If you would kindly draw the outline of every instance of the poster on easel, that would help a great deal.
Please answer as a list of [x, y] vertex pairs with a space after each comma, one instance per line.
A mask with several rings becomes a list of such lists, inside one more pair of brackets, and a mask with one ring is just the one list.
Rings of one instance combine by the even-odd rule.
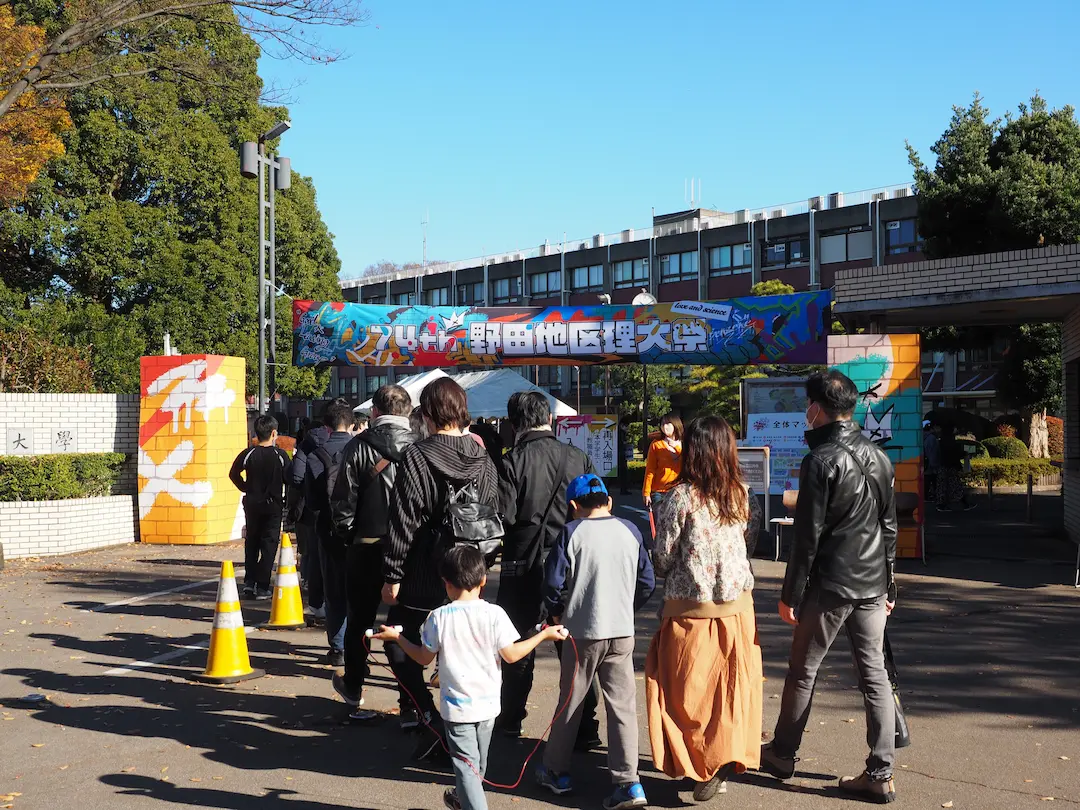
[[580, 415], [578, 416], [557, 417], [555, 421], [555, 434], [559, 441], [571, 444], [587, 454], [599, 475], [606, 478], [615, 477], [618, 473], [617, 444], [617, 418], [600, 415]]
[[770, 470], [770, 493], [776, 495], [792, 489], [798, 490], [799, 472], [802, 460], [808, 452], [805, 436], [806, 426], [805, 413], [765, 413], [747, 415], [747, 435], [740, 445], [769, 448]]

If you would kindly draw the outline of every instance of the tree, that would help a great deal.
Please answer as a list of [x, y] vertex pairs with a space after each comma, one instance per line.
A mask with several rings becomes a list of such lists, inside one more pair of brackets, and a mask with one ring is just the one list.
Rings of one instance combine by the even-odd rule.
[[[208, 63], [209, 81], [160, 81], [149, 75], [96, 84], [71, 92], [66, 103], [75, 127], [64, 135], [68, 151], [51, 162], [22, 199], [0, 211], [0, 281], [28, 302], [42, 328], [71, 346], [96, 347], [90, 355], [95, 382], [101, 390], [120, 393], [138, 391], [140, 355], [158, 350], [167, 331], [178, 351], [232, 354], [247, 358], [249, 391], [256, 389], [257, 195], [254, 184], [239, 175], [238, 144], [265, 131], [288, 111], [258, 105], [261, 87], [257, 73], [258, 45], [234, 26], [205, 26], [186, 18], [158, 20], [157, 42], [164, 43], [164, 30], [171, 30], [174, 50], [200, 52], [183, 57]], [[277, 196], [278, 283], [289, 297], [334, 300], [339, 294], [339, 262], [331, 236], [320, 217], [311, 180], [294, 174], [291, 189]], [[281, 393], [302, 395], [324, 391], [329, 372], [287, 371], [279, 373]], [[278, 359], [287, 363], [291, 330], [290, 308], [284, 295], [278, 314]], [[214, 54], [224, 54], [220, 82], [246, 87], [246, 95], [219, 96], [214, 90]]]
[[618, 410], [626, 429], [627, 440], [630, 446], [638, 446], [643, 437], [641, 424], [644, 395], [643, 384], [647, 385], [649, 422], [654, 424], [671, 409], [670, 393], [680, 390], [681, 384], [671, 371], [675, 366], [661, 365], [619, 365], [611, 368], [611, 386], [622, 391], [618, 398]]
[[794, 287], [778, 279], [768, 279], [770, 280], [760, 281], [752, 286], [751, 291], [751, 296], [765, 296], [786, 295], [795, 293]]
[[234, 62], [230, 51], [208, 51], [179, 45], [173, 33], [182, 25], [194, 31], [196, 43], [220, 35], [253, 37], [268, 55], [328, 63], [340, 57], [341, 53], [322, 47], [310, 29], [314, 27], [355, 25], [369, 18], [357, 0], [86, 0], [77, 4], [55, 0], [0, 0], [0, 7], [13, 11], [17, 19], [43, 27], [45, 36], [16, 61], [0, 85], [0, 119], [7, 115], [25, 94], [60, 94], [121, 78], [148, 77], [203, 82], [209, 90], [246, 95], [249, 77], [243, 61]]
[[94, 390], [87, 350], [57, 345], [27, 326], [23, 326], [13, 330], [0, 329], [0, 392], [11, 393], [88, 393]]
[[1010, 329], [1010, 339], [1002, 365], [997, 374], [997, 389], [1008, 405], [1026, 415], [1045, 410], [1053, 412], [1060, 410], [1062, 402], [1061, 346], [1061, 325], [1056, 323], [1023, 324]]
[[[48, 160], [63, 153], [64, 146], [59, 134], [71, 126], [70, 119], [60, 102], [52, 98], [40, 99], [31, 91], [21, 95], [14, 103], [7, 115], [0, 117], [0, 204], [21, 197]], [[10, 8], [0, 3], [0, 87], [19, 71], [27, 54], [39, 47], [44, 40], [44, 30], [37, 26], [17, 24]]]

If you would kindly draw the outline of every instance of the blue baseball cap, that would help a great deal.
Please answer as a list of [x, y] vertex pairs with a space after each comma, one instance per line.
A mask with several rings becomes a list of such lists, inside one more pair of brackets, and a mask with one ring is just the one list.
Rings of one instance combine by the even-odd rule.
[[596, 493], [608, 496], [608, 491], [603, 481], [596, 474], [584, 474], [573, 479], [567, 486], [567, 501], [578, 500], [589, 494]]

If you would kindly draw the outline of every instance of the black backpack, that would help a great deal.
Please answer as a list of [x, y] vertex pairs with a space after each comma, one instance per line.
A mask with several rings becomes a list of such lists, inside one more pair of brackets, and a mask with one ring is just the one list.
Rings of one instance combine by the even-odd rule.
[[480, 550], [489, 568], [493, 565], [502, 546], [505, 533], [502, 517], [494, 507], [479, 502], [479, 481], [473, 480], [458, 488], [453, 482], [447, 481], [447, 491], [442, 510], [442, 521], [436, 529], [433, 548], [436, 561], [441, 561], [446, 552], [457, 545], [470, 545]]
[[332, 500], [340, 466], [340, 462], [344, 452], [344, 447], [332, 456], [326, 451], [325, 447], [319, 446], [314, 452], [323, 464], [324, 472], [313, 480], [319, 483], [315, 491], [317, 502], [313, 507], [318, 510], [328, 508]]

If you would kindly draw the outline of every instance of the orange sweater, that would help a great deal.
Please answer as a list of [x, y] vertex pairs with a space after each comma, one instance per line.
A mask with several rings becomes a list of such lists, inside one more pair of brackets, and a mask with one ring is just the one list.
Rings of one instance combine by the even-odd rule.
[[644, 496], [648, 497], [653, 492], [660, 493], [667, 492], [674, 484], [681, 472], [681, 452], [677, 453], [672, 451], [668, 446], [665, 441], [661, 439], [653, 442], [650, 446], [646, 466], [643, 491]]

